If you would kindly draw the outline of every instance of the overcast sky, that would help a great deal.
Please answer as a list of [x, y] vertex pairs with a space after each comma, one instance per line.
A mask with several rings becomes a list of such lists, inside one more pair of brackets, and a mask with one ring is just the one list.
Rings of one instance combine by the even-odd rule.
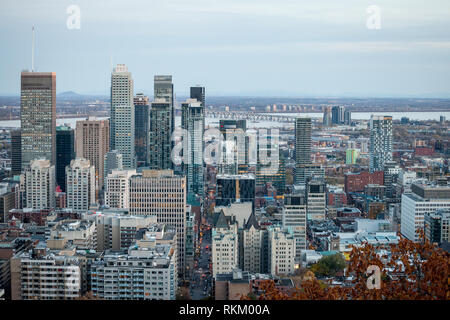
[[[125, 63], [134, 76], [135, 92], [152, 93], [154, 74], [172, 74], [177, 95], [185, 94], [191, 85], [201, 84], [206, 86], [208, 95], [313, 96], [357, 96], [450, 97], [450, 0], [444, 0], [241, 0], [70, 0], [1, 0], [0, 9], [0, 94], [20, 94], [20, 70], [31, 68], [31, 26], [36, 25], [36, 47], [35, 64], [37, 71], [54, 71], [57, 75], [57, 92], [70, 91], [88, 94], [108, 94], [111, 68], [111, 63]], [[366, 11], [369, 5], [377, 5], [381, 10], [381, 30], [369, 30], [366, 23], [369, 15]], [[81, 11], [81, 28], [70, 30], [65, 23], [70, 15], [65, 12], [71, 4], [78, 5]]]

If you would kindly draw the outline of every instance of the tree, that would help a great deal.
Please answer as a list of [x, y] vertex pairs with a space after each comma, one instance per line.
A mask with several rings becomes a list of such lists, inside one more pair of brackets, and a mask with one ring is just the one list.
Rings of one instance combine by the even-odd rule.
[[[417, 243], [401, 238], [397, 245], [391, 245], [390, 256], [377, 254], [375, 247], [369, 244], [359, 247], [353, 247], [350, 256], [350, 262], [346, 271], [346, 276], [354, 276], [350, 286], [332, 286], [316, 279], [303, 282], [300, 287], [296, 287], [290, 294], [285, 293], [276, 288], [275, 283], [269, 280], [261, 284], [262, 293], [259, 297], [260, 300], [304, 300], [308, 299], [319, 300], [362, 300], [367, 299], [371, 300], [412, 299], [435, 300], [450, 300], [450, 291], [448, 290], [450, 282], [449, 274], [450, 260], [450, 254], [424, 240], [422, 235], [422, 240]], [[367, 284], [370, 275], [366, 273], [369, 266], [379, 266], [381, 273], [381, 285], [379, 289], [370, 289]], [[244, 300], [249, 298], [242, 296]]]
[[311, 271], [313, 271], [316, 276], [335, 276], [339, 272], [344, 270], [346, 264], [343, 256], [339, 253], [332, 255], [323, 257], [315, 264], [311, 267]]

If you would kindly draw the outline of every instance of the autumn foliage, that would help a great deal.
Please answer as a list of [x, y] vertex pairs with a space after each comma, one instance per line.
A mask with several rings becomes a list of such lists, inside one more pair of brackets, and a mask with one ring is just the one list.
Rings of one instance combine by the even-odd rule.
[[[347, 267], [345, 277], [353, 276], [349, 286], [332, 286], [328, 283], [315, 278], [306, 280], [288, 294], [278, 289], [273, 281], [266, 281], [261, 284], [257, 299], [262, 300], [401, 300], [405, 299], [412, 300], [450, 300], [450, 293], [449, 289], [450, 281], [449, 274], [450, 254], [424, 240], [417, 243], [401, 238], [397, 245], [391, 245], [389, 256], [378, 254], [374, 247], [369, 244], [359, 247], [353, 247]], [[366, 274], [367, 268], [372, 265], [379, 266], [381, 273], [380, 289], [370, 289], [367, 284], [370, 274]], [[254, 295], [242, 296], [243, 300], [251, 299]]]

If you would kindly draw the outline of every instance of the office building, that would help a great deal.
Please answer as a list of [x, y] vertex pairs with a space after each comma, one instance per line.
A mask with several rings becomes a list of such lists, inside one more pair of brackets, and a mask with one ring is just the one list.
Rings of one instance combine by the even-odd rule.
[[32, 160], [39, 159], [49, 160], [51, 165], [55, 165], [56, 159], [56, 73], [52, 72], [21, 72], [21, 79], [21, 142], [22, 154], [21, 158], [22, 164], [22, 169], [27, 168], [30, 164]]
[[237, 175], [217, 174], [216, 179], [217, 189], [215, 202], [216, 206], [227, 206], [235, 202], [252, 202], [254, 207], [255, 195], [255, 177], [253, 174]]
[[221, 119], [219, 122], [219, 129], [223, 137], [221, 155], [219, 166], [219, 172], [225, 174], [244, 174], [248, 172], [249, 158], [249, 139], [246, 134], [247, 130], [246, 124], [246, 120], [225, 120]]
[[105, 155], [110, 149], [109, 141], [110, 135], [110, 124], [108, 120], [98, 120], [94, 117], [89, 117], [88, 119], [76, 122], [76, 157], [87, 159], [95, 167], [96, 179], [96, 188], [99, 189], [103, 188], [104, 182], [104, 159]]
[[149, 168], [156, 170], [163, 170], [172, 168], [172, 161], [171, 157], [172, 145], [171, 136], [173, 131], [172, 120], [172, 109], [171, 104], [162, 98], [155, 99], [155, 102], [151, 103], [150, 115], [149, 138], [149, 147], [148, 145], [149, 153], [148, 157], [149, 159]]
[[411, 189], [411, 193], [403, 193], [401, 201], [401, 234], [411, 241], [419, 241], [419, 230], [425, 228], [425, 215], [434, 213], [438, 210], [450, 209], [450, 187], [446, 186], [418, 184], [412, 184]]
[[63, 126], [57, 126], [56, 131], [56, 185], [59, 186], [62, 192], [66, 192], [66, 166], [70, 165], [71, 160], [75, 159], [75, 137], [74, 130], [67, 125]]
[[149, 110], [150, 106], [148, 97], [141, 93], [137, 93], [134, 99], [135, 117], [135, 146], [137, 166], [140, 167], [148, 165], [148, 155], [149, 129], [150, 115]]
[[332, 124], [337, 125], [344, 124], [345, 111], [345, 107], [343, 106], [334, 106], [331, 108], [332, 118]]
[[24, 174], [25, 178], [26, 202], [26, 208], [39, 209], [50, 209], [55, 208], [55, 166], [51, 164], [50, 160], [39, 159], [41, 160], [32, 160], [29, 166], [25, 170]]
[[282, 211], [282, 225], [284, 229], [292, 228], [293, 234], [295, 241], [295, 257], [299, 260], [301, 256], [301, 251], [307, 249], [307, 236], [306, 232], [307, 226], [307, 202], [306, 198], [304, 194], [294, 194], [290, 195], [286, 195], [284, 198], [284, 205]]
[[106, 177], [114, 170], [123, 170], [123, 158], [121, 154], [116, 150], [113, 150], [105, 154], [104, 159], [104, 175], [105, 179], [104, 187], [106, 190]]
[[325, 220], [326, 216], [326, 186], [325, 182], [321, 179], [311, 179], [307, 182], [306, 189], [307, 211], [307, 219], [314, 221], [321, 221]]
[[136, 168], [135, 145], [135, 111], [133, 97], [133, 80], [131, 74], [126, 66], [122, 64], [118, 64], [114, 69], [111, 76], [111, 102], [110, 125], [110, 142], [111, 150], [116, 150], [123, 155], [123, 165], [125, 169], [131, 169]]
[[307, 165], [311, 164], [311, 118], [297, 118], [295, 122], [295, 144], [296, 176], [296, 183], [300, 183], [299, 178], [302, 174], [298, 171], [304, 171], [301, 168], [302, 165]]
[[188, 199], [192, 199], [196, 196], [202, 197], [204, 193], [203, 159], [203, 147], [204, 117], [205, 119], [204, 108], [201, 102], [189, 98], [185, 103], [182, 103], [182, 111], [181, 124], [182, 128], [188, 132], [187, 150], [183, 150], [184, 163], [183, 164], [183, 173], [186, 177], [187, 181], [187, 189]]
[[200, 102], [202, 107], [206, 107], [205, 92], [205, 87], [200, 86], [196, 86], [194, 87], [190, 87], [190, 97], [191, 99], [195, 99]]
[[11, 138], [11, 172], [12, 176], [19, 175], [21, 174], [22, 169], [22, 165], [21, 161], [22, 157], [21, 142], [21, 132], [20, 128], [15, 130], [11, 130], [10, 132]]
[[450, 209], [445, 209], [441, 210], [436, 210], [435, 212], [424, 214], [424, 228], [425, 238], [432, 243], [435, 243], [439, 245], [450, 242]]
[[185, 177], [174, 175], [173, 170], [143, 170], [141, 174], [136, 174], [130, 178], [130, 214], [135, 215], [156, 215], [158, 223], [168, 224], [177, 228], [177, 234], [179, 255], [178, 260], [179, 274], [184, 274], [185, 264], [185, 243], [186, 221], [186, 181]]
[[82, 158], [76, 158], [70, 162], [70, 165], [66, 167], [66, 179], [67, 185], [66, 190], [67, 204], [67, 208], [73, 209], [75, 211], [84, 211], [89, 209], [90, 205], [96, 203], [96, 178], [95, 167], [91, 164], [89, 160]]
[[106, 177], [105, 198], [105, 204], [111, 208], [129, 209], [129, 183], [131, 176], [136, 175], [136, 170], [114, 170]]
[[393, 137], [392, 116], [378, 116], [372, 115], [370, 121], [370, 142], [369, 146], [370, 162], [370, 172], [379, 171], [384, 170], [385, 163], [393, 160], [392, 156], [393, 146]]

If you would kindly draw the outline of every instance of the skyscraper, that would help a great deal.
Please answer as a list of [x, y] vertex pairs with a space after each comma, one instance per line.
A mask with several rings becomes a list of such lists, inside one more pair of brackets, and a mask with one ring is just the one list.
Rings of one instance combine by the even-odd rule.
[[21, 131], [22, 130], [19, 129], [15, 130], [11, 130], [10, 134], [11, 136], [11, 173], [13, 176], [16, 175], [20, 175], [22, 170], [21, 157], [22, 157], [21, 142]]
[[332, 124], [342, 124], [344, 123], [344, 119], [345, 107], [343, 106], [336, 106], [332, 107]]
[[295, 182], [305, 184], [305, 180], [300, 178], [305, 176], [305, 166], [311, 165], [311, 118], [297, 118], [295, 124], [295, 140], [296, 138], [295, 147], [296, 162], [295, 175]]
[[22, 159], [22, 169], [28, 167], [31, 161], [35, 159], [45, 159], [49, 160], [53, 166], [56, 161], [56, 73], [52, 72], [21, 72], [21, 137]]
[[187, 184], [188, 200], [193, 199], [196, 195], [203, 196], [204, 192], [203, 169], [203, 150], [204, 112], [204, 108], [201, 102], [195, 99], [188, 99], [186, 102], [182, 103], [182, 118], [181, 120], [182, 128], [186, 130], [189, 134], [189, 140], [187, 144], [188, 150], [184, 150], [185, 163], [183, 163], [183, 172], [187, 179]]
[[56, 184], [60, 187], [63, 192], [66, 192], [66, 166], [70, 165], [71, 160], [75, 159], [74, 136], [74, 130], [68, 126], [64, 125], [65, 126], [58, 126], [56, 129], [56, 154], [57, 152], [56, 161]]
[[[223, 136], [222, 158], [219, 167], [219, 172], [226, 174], [244, 174], [248, 172], [248, 166], [249, 158], [248, 151], [249, 141], [245, 134], [247, 130], [246, 124], [246, 120], [227, 120], [219, 120], [219, 129]], [[232, 159], [226, 159], [231, 155]]]
[[135, 146], [135, 113], [133, 97], [133, 80], [130, 73], [124, 64], [118, 64], [114, 69], [111, 76], [111, 110], [110, 123], [111, 129], [110, 133], [111, 139], [110, 144], [112, 150], [118, 150], [122, 155], [124, 168], [131, 169], [136, 167]]
[[148, 142], [149, 138], [148, 136], [150, 116], [149, 111], [149, 98], [141, 93], [137, 93], [134, 99], [135, 115], [135, 146], [137, 166], [146, 166], [148, 162]]
[[351, 115], [351, 111], [349, 110], [345, 110], [344, 115], [344, 124], [350, 126], [352, 124]]
[[116, 150], [113, 150], [105, 154], [104, 159], [104, 186], [106, 190], [106, 177], [114, 170], [123, 170], [123, 159], [121, 154]]
[[95, 190], [96, 192], [95, 179], [95, 171], [94, 167], [89, 160], [81, 158], [76, 158], [70, 162], [70, 165], [66, 167], [67, 191], [67, 208], [70, 208], [76, 211], [84, 211], [88, 210], [90, 205], [96, 203]]
[[76, 122], [76, 157], [89, 160], [95, 168], [97, 179], [97, 189], [103, 188], [104, 184], [104, 156], [109, 150], [110, 124], [108, 120], [98, 120], [94, 117], [89, 117], [88, 119]]
[[369, 146], [370, 162], [370, 170], [371, 172], [384, 170], [384, 166], [387, 161], [392, 161], [393, 141], [392, 116], [380, 116], [372, 115], [370, 121], [370, 142]]
[[174, 101], [174, 87], [172, 81], [172, 75], [154, 75], [154, 100], [158, 99], [162, 99], [170, 104], [170, 116], [171, 120], [170, 125], [171, 127], [169, 135], [171, 135], [175, 127], [175, 114], [174, 110], [175, 106]]
[[149, 168], [157, 170], [169, 169], [172, 167], [171, 154], [171, 149], [172, 143], [171, 138], [172, 130], [172, 109], [170, 103], [163, 98], [159, 98], [151, 103], [150, 115], [149, 138]]
[[326, 107], [324, 108], [323, 121], [323, 125], [328, 127], [332, 125], [332, 120], [331, 109], [330, 107]]
[[206, 107], [205, 98], [205, 87], [197, 86], [190, 88], [190, 97], [191, 99], [195, 99], [200, 102], [203, 107]]

